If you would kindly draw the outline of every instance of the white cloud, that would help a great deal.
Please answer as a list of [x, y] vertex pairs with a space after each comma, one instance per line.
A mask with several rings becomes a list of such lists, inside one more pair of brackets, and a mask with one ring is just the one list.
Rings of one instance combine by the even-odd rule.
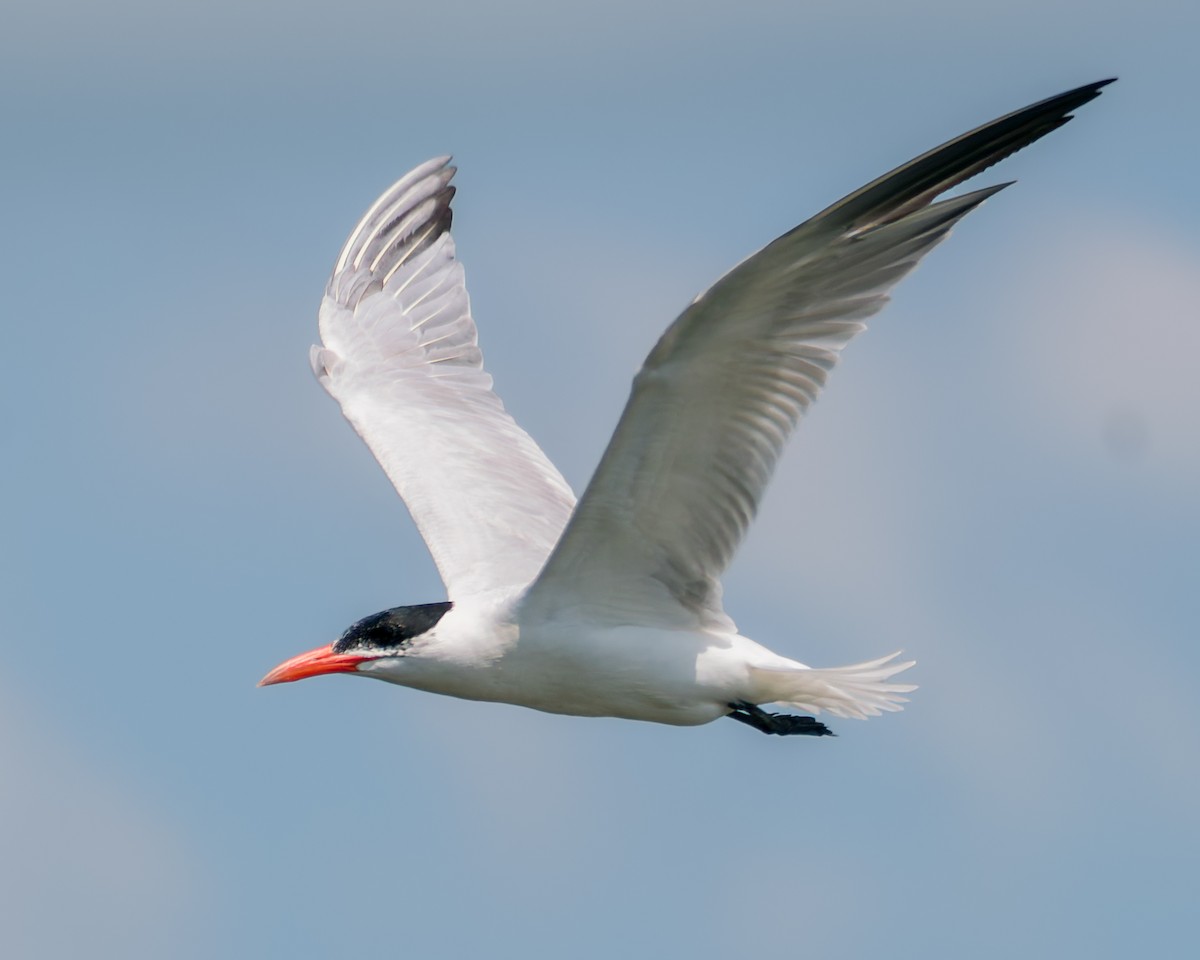
[[4, 905], [4, 921], [0, 928], [0, 953], [7, 957], [43, 958], [187, 956], [191, 951], [174, 941], [190, 912], [188, 904], [195, 893], [179, 840], [159, 816], [79, 755], [78, 749], [49, 730], [46, 719], [5, 690], [0, 696], [0, 834], [0, 900]]
[[1039, 232], [1028, 252], [1029, 261], [1021, 270], [1031, 280], [1013, 289], [1011, 302], [999, 308], [1021, 322], [1012, 339], [1020, 353], [1013, 358], [1014, 400], [1027, 404], [1031, 421], [1041, 425], [1044, 440], [1065, 454], [1091, 459], [1095, 450], [1105, 450], [1119, 460], [1145, 461], [1152, 473], [1193, 492], [1200, 475], [1200, 377], [1196, 361], [1200, 354], [1200, 250], [1143, 222], [1082, 214]]
[[[1200, 353], [1200, 256], [1150, 227], [1076, 217], [1036, 233], [1016, 263], [962, 264], [973, 280], [939, 279], [948, 263], [941, 257], [921, 275], [940, 291], [933, 301], [907, 289], [835, 374], [828, 394], [802, 425], [731, 580], [731, 611], [745, 629], [746, 592], [769, 608], [768, 624], [789, 634], [756, 638], [803, 659], [832, 663], [839, 647], [868, 656], [906, 645], [917, 658], [913, 715], [903, 718], [983, 820], [1014, 837], [1039, 836], [1080, 823], [1115, 755], [1135, 777], [1107, 788], [1111, 802], [1147, 803], [1141, 789], [1164, 815], [1176, 816], [1200, 795], [1200, 777], [1181, 761], [1200, 748], [1184, 718], [1191, 693], [1178, 679], [1170, 613], [1147, 609], [1155, 557], [1143, 557], [1128, 576], [1119, 558], [1144, 546], [1126, 541], [1128, 525], [1112, 524], [1106, 539], [1062, 542], [1059, 523], [1080, 470], [1123, 496], [1146, 502], [1163, 490], [1174, 516], [1182, 505], [1193, 511], [1200, 460], [1200, 385], [1195, 359]], [[1107, 436], [1114, 411], [1131, 411], [1145, 427], [1145, 439]], [[1112, 455], [1152, 467], [1129, 480], [1122, 470], [1097, 471]], [[1091, 577], [1073, 566], [1099, 562]]]

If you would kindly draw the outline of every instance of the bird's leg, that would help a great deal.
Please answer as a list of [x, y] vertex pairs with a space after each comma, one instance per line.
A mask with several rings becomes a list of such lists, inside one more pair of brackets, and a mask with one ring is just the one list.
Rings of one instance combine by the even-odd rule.
[[767, 734], [787, 735], [836, 736], [825, 724], [809, 716], [770, 713], [747, 701], [741, 701], [729, 704], [731, 711], [728, 716]]

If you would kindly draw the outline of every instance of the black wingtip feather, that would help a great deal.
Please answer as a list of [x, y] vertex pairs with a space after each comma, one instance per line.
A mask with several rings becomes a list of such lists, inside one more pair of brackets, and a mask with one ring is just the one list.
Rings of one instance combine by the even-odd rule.
[[1098, 97], [1102, 89], [1117, 78], [1109, 78], [1069, 90], [998, 118], [944, 144], [893, 170], [824, 210], [803, 226], [829, 228], [841, 231], [856, 231], [896, 220], [926, 205], [940, 194], [975, 175], [1060, 127], [1071, 119], [1072, 111]]

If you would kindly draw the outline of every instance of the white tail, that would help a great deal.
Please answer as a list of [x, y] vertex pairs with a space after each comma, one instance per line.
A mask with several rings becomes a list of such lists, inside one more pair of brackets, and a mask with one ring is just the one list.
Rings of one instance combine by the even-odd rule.
[[876, 660], [838, 668], [820, 669], [807, 668], [787, 669], [754, 668], [754, 675], [760, 686], [764, 702], [778, 702], [814, 714], [825, 710], [836, 716], [863, 719], [888, 711], [898, 711], [908, 698], [900, 695], [917, 689], [916, 685], [885, 682], [892, 676], [914, 665], [915, 661], [893, 663], [900, 650], [890, 655]]

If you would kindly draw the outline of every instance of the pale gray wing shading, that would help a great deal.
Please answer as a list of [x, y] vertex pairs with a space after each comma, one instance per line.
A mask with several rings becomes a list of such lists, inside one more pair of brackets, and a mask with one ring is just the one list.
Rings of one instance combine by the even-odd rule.
[[441, 157], [417, 167], [383, 194], [353, 231], [339, 257], [320, 308], [319, 325], [323, 345], [312, 348], [313, 371], [373, 453], [404, 500], [433, 557], [452, 600], [500, 588], [523, 586], [535, 578], [575, 506], [572, 491], [538, 446], [505, 411], [483, 366], [460, 263], [450, 234], [453, 167]]
[[851, 194], [741, 263], [695, 300], [669, 328], [645, 361], [614, 435], [567, 528], [526, 601], [544, 617], [569, 613], [602, 621], [731, 627], [721, 608], [719, 579], [743, 537], [784, 445], [800, 417], [820, 392], [843, 347], [887, 301], [887, 292], [970, 211], [1007, 184], [932, 203], [939, 194], [1068, 121], [1070, 111], [1096, 97], [1106, 81], [1074, 90], [995, 120], [921, 156]]

